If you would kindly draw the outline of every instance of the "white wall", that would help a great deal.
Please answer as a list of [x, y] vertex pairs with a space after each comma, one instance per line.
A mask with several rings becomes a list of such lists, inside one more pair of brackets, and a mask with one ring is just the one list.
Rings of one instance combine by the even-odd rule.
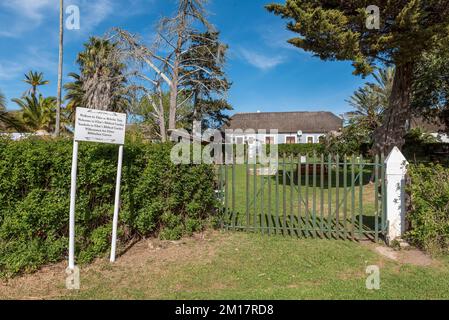
[[438, 139], [442, 142], [445, 143], [449, 143], [449, 136], [447, 134], [437, 133], [432, 133], [431, 135]]
[[305, 133], [300, 137], [298, 137], [297, 133], [282, 133], [275, 135], [267, 133], [267, 134], [248, 134], [242, 133], [244, 134], [232, 134], [228, 135], [228, 139], [234, 139], [233, 142], [234, 144], [237, 138], [244, 138], [245, 143], [248, 138], [255, 138], [265, 144], [266, 137], [274, 137], [274, 144], [286, 144], [286, 137], [295, 137], [297, 143], [303, 144], [308, 143], [308, 138], [313, 138], [313, 143], [319, 143], [319, 138], [325, 136], [325, 134], [319, 133]]

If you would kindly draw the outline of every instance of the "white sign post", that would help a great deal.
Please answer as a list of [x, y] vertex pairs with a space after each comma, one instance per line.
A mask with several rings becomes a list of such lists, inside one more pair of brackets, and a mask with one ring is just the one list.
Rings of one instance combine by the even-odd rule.
[[110, 261], [114, 263], [115, 259], [117, 230], [120, 200], [120, 186], [122, 169], [123, 153], [123, 147], [125, 138], [126, 118], [126, 114], [82, 108], [76, 108], [75, 130], [73, 150], [71, 180], [70, 218], [69, 227], [69, 269], [74, 270], [75, 266], [75, 210], [76, 190], [77, 168], [78, 145], [80, 141], [114, 144], [119, 145], [118, 164], [114, 210], [112, 235], [111, 254]]

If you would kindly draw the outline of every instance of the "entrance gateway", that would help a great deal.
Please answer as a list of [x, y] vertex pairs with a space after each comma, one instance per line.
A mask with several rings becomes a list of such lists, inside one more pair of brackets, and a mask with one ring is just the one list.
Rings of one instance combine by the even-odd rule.
[[342, 239], [370, 239], [375, 241], [386, 236], [388, 225], [386, 217], [386, 167], [383, 156], [376, 156], [371, 159], [365, 159], [361, 156], [346, 156], [326, 154], [299, 154], [290, 156], [282, 155], [276, 164], [266, 167], [254, 162], [248, 149], [244, 164], [217, 164], [217, 182], [220, 196], [222, 224], [226, 229], [297, 236]]

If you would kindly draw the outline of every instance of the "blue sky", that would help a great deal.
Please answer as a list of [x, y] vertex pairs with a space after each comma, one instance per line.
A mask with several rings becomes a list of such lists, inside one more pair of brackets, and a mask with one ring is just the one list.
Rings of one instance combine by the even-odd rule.
[[[227, 73], [234, 85], [229, 94], [229, 100], [237, 112], [274, 111], [309, 111], [322, 110], [341, 114], [351, 109], [345, 101], [365, 80], [352, 74], [353, 69], [350, 62], [325, 62], [288, 44], [286, 40], [295, 35], [285, 30], [285, 21], [267, 12], [263, 7], [271, 0], [211, 0], [207, 8], [212, 22], [221, 32], [221, 40], [230, 46], [228, 60]], [[23, 81], [23, 74], [30, 70], [42, 71], [51, 83], [41, 89], [44, 95], [56, 95], [58, 52], [58, 0], [9, 0], [0, 2], [0, 89], [9, 99], [20, 96], [28, 88]], [[175, 9], [176, 0], [66, 0], [65, 5], [78, 5], [81, 13], [81, 30], [65, 30], [64, 74], [78, 70], [75, 59], [89, 35], [102, 35], [113, 26], [118, 26], [140, 34], [143, 39], [152, 39], [154, 27], [162, 16], [172, 14]], [[13, 103], [9, 102], [9, 109], [17, 108]], [[65, 76], [64, 82], [71, 80]]]

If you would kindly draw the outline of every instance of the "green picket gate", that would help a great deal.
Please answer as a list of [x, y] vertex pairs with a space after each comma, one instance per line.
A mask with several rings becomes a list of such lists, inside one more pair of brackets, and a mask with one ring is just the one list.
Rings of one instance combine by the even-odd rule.
[[276, 165], [267, 167], [254, 163], [250, 163], [246, 156], [243, 164], [217, 164], [217, 184], [220, 203], [220, 210], [222, 225], [225, 229], [261, 232], [268, 235], [277, 234], [305, 237], [313, 237], [356, 240], [365, 239], [377, 241], [386, 234], [386, 196], [384, 156], [376, 156], [372, 159], [365, 159], [361, 156], [315, 155], [281, 156]]

